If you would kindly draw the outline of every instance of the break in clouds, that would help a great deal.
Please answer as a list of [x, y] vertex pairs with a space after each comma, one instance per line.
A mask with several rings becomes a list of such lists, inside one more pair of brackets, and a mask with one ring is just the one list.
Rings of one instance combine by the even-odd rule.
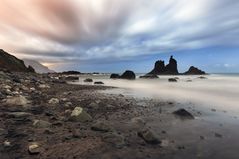
[[179, 0], [86, 0], [26, 0], [22, 1], [10, 0], [0, 0], [0, 38], [1, 48], [6, 50], [21, 58], [28, 58], [38, 60], [45, 63], [76, 63], [80, 61], [113, 61], [130, 59], [139, 56], [169, 52], [219, 46], [239, 46], [239, 1], [235, 0]]

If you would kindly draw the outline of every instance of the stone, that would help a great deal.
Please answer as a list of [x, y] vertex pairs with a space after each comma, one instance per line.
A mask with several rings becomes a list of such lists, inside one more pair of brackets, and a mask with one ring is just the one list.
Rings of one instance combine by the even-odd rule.
[[105, 84], [104, 83], [100, 81], [96, 81], [95, 83], [94, 81], [94, 84], [99, 85]]
[[33, 143], [29, 145], [28, 150], [29, 154], [32, 155], [36, 155], [40, 153], [42, 152], [40, 151], [42, 151], [40, 146], [38, 145], [40, 144], [34, 143]]
[[99, 121], [95, 123], [91, 126], [91, 129], [95, 131], [108, 132], [113, 130], [113, 129], [108, 123], [100, 121]]
[[65, 105], [65, 107], [69, 107], [73, 105], [71, 102], [66, 102]]
[[169, 82], [177, 82], [177, 79], [173, 78], [169, 78], [168, 81]]
[[121, 79], [125, 79], [132, 80], [136, 79], [136, 76], [134, 72], [129, 70], [126, 70], [120, 77]]
[[7, 140], [6, 139], [3, 143], [3, 146], [6, 147], [11, 147], [11, 142], [10, 142]]
[[52, 126], [52, 124], [46, 121], [42, 120], [34, 120], [33, 125], [34, 127], [39, 128], [48, 128]]
[[121, 147], [125, 146], [125, 140], [123, 136], [115, 133], [106, 133], [103, 137], [103, 139], [104, 141], [109, 143], [113, 145], [114, 147], [119, 148], [123, 148]]
[[111, 80], [112, 79], [117, 79], [121, 77], [119, 76], [121, 75], [117, 74], [114, 73], [110, 75]]
[[85, 82], [93, 82], [93, 79], [88, 78], [83, 81]]
[[174, 114], [184, 119], [194, 119], [194, 116], [186, 110], [184, 109], [180, 109], [178, 110], [173, 112], [173, 114]]
[[48, 102], [50, 104], [55, 104], [53, 105], [58, 104], [59, 104], [60, 100], [59, 102], [59, 99], [55, 98], [51, 98]]
[[10, 105], [25, 106], [30, 103], [30, 101], [26, 99], [26, 97], [19, 95], [19, 96], [7, 98], [6, 100], [6, 104]]
[[79, 79], [79, 77], [77, 76], [68, 76], [64, 78], [64, 80], [69, 81], [78, 81]]
[[146, 143], [153, 144], [159, 144], [162, 142], [158, 139], [160, 138], [152, 131], [148, 129], [146, 129], [138, 132], [138, 136], [142, 138]]
[[92, 117], [85, 111], [84, 112], [83, 108], [79, 107], [75, 107], [71, 114], [70, 119], [68, 120], [78, 122], [83, 122], [92, 121]]

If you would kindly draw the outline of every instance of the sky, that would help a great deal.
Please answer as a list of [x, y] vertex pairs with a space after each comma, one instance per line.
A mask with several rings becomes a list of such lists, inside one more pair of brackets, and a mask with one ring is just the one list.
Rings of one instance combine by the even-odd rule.
[[200, 68], [210, 73], [215, 72], [239, 73], [239, 0], [146, 0], [35, 0], [26, 0], [22, 1], [10, 0], [0, 0], [0, 47], [6, 51], [22, 59], [31, 59], [36, 60], [56, 71], [71, 70], [77, 70], [83, 72], [122, 72], [128, 68], [136, 72], [147, 72], [151, 70], [156, 60], [163, 59], [167, 62], [171, 54], [178, 60], [180, 72], [184, 72], [192, 65]]

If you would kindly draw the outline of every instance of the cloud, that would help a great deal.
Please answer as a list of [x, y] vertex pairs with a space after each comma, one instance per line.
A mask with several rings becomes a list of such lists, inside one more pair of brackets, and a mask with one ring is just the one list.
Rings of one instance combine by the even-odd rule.
[[188, 0], [134, 0], [130, 1], [124, 0], [57, 0], [26, 0], [22, 1], [10, 0], [0, 0], [0, 17], [1, 21], [0, 28], [0, 42], [3, 48], [14, 53], [17, 56], [25, 58], [31, 58], [45, 62], [69, 63], [81, 61], [95, 61], [126, 60], [140, 56], [169, 52], [219, 46], [239, 46], [239, 12], [237, 11], [239, 7], [239, 2], [232, 0], [196, 0], [192, 1]]

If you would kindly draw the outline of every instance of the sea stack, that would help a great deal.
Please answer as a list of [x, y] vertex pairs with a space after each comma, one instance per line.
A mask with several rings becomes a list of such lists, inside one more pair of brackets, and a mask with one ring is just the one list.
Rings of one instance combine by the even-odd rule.
[[165, 66], [164, 60], [163, 62], [162, 60], [156, 61], [154, 69], [150, 72], [147, 74], [163, 75], [178, 75], [179, 73], [177, 67], [177, 61], [172, 57], [174, 56], [171, 56], [169, 62], [169, 64]]
[[193, 66], [191, 66], [188, 71], [185, 72], [184, 75], [204, 75], [207, 74], [203, 71]]

